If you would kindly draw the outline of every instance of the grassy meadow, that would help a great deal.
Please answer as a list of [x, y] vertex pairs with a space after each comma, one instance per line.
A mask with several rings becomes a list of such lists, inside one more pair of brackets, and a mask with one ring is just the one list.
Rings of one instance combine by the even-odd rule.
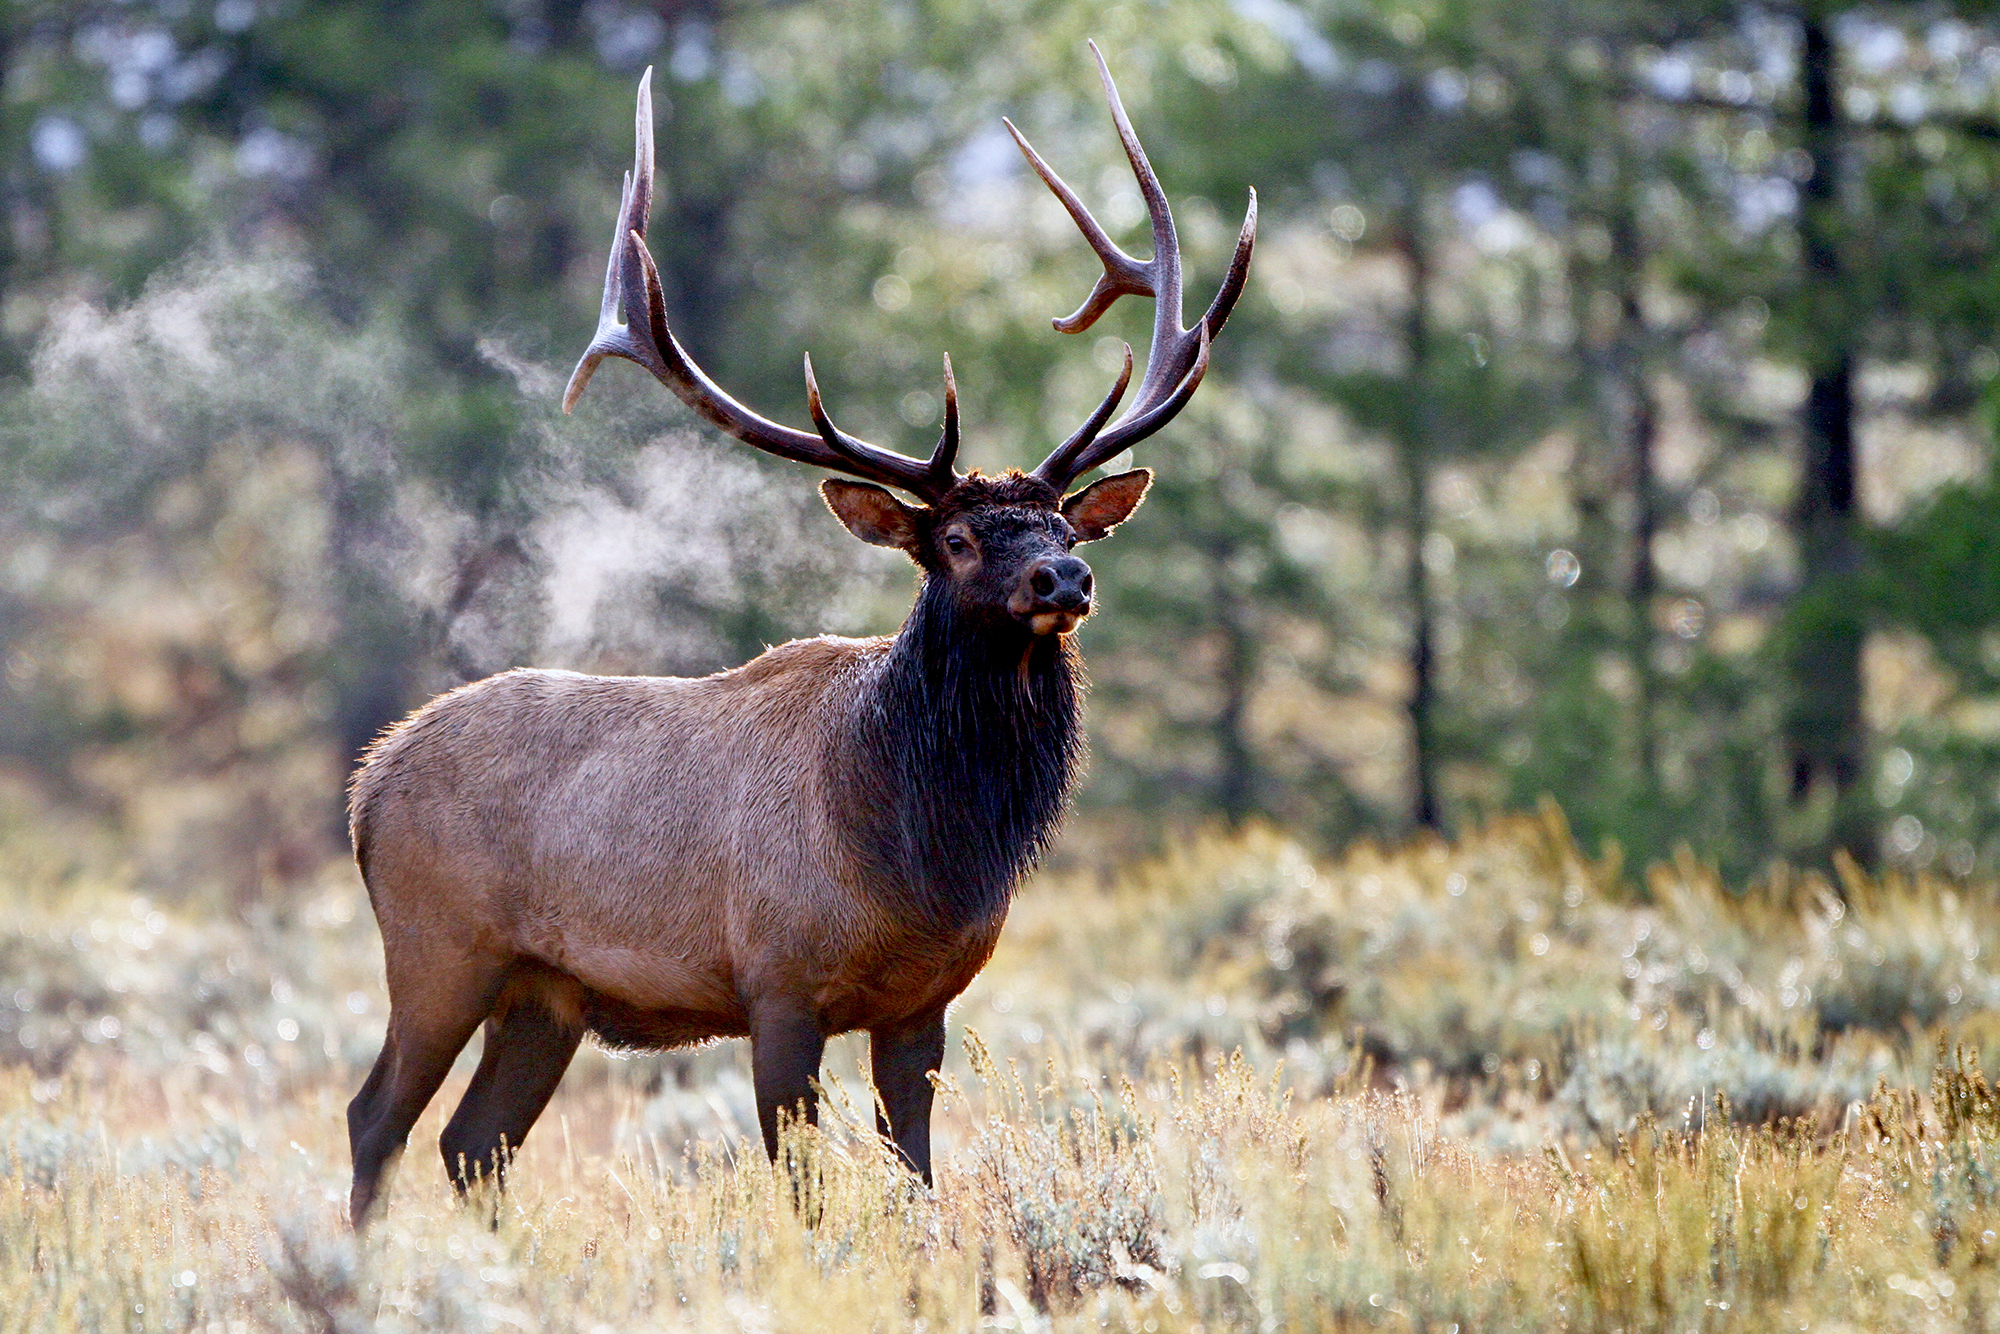
[[522, 1153], [510, 1193], [464, 1209], [451, 1198], [433, 1145], [472, 1055], [414, 1133], [383, 1222], [358, 1241], [345, 1227], [345, 1104], [373, 1056], [385, 1013], [374, 927], [352, 872], [338, 866], [282, 910], [235, 916], [168, 908], [34, 866], [0, 925], [0, 1321], [7, 1330], [1136, 1330], [1957, 1330], [2000, 1326], [2000, 1098], [1982, 1073], [2000, 1053], [2000, 893], [1965, 881], [1783, 875], [1731, 891], [1692, 858], [1642, 872], [1584, 854], [1554, 812], [1496, 820], [1455, 842], [1357, 848], [1324, 862], [1270, 831], [1198, 838], [1119, 874], [1056, 869], [1026, 888], [994, 962], [958, 1006], [940, 1106], [936, 1193], [896, 1169], [870, 1133], [861, 1038], [833, 1044], [824, 1125], [792, 1140], [793, 1170], [773, 1171], [755, 1146], [744, 1044], [622, 1060], [587, 1048]]

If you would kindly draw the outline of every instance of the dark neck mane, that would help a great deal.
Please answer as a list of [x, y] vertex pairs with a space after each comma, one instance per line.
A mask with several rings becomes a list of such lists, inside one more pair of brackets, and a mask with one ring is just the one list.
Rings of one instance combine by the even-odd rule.
[[1083, 755], [1079, 678], [1075, 650], [1055, 636], [1032, 637], [1011, 627], [988, 631], [965, 624], [943, 580], [928, 576], [906, 624], [858, 697], [848, 775], [852, 790], [828, 795], [842, 810], [849, 848], [867, 879], [943, 926], [970, 925], [1004, 908], [1015, 885], [1045, 850], [1061, 818]]

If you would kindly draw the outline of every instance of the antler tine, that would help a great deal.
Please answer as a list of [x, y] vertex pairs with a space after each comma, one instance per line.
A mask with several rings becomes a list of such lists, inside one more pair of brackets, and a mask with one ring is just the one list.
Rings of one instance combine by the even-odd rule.
[[644, 366], [657, 377], [666, 379], [665, 366], [650, 338], [649, 322], [630, 321], [629, 311], [621, 320], [621, 309], [635, 279], [643, 281], [626, 239], [634, 233], [643, 238], [648, 226], [653, 185], [654, 150], [649, 68], [641, 78], [635, 112], [635, 158], [633, 168], [623, 176], [620, 205], [610, 248], [597, 328], [565, 389], [562, 406], [566, 414], [571, 411], [606, 355], [620, 356]]
[[808, 399], [819, 434], [809, 434], [769, 420], [730, 396], [689, 357], [669, 328], [658, 270], [645, 243], [653, 191], [654, 151], [650, 66], [640, 80], [637, 96], [634, 167], [625, 177], [596, 333], [572, 375], [562, 400], [565, 412], [572, 409], [605, 356], [618, 356], [643, 366], [698, 413], [739, 440], [771, 454], [899, 488], [927, 502], [934, 502], [959, 480], [951, 465], [956, 449], [956, 395], [948, 384], [950, 450], [942, 442], [929, 461], [919, 461], [839, 432], [825, 415], [807, 360]]
[[1036, 475], [1052, 481], [1059, 476], [1063, 480], [1054, 483], [1060, 490], [1072, 478], [1082, 474], [1088, 468], [1075, 466], [1075, 460], [1090, 447], [1121, 401], [1129, 385], [1134, 365], [1133, 353], [1129, 342], [1123, 345], [1123, 368], [1112, 389], [1077, 430], [1053, 452], [1036, 471]]
[[808, 409], [821, 438], [836, 453], [849, 458], [855, 457], [859, 443], [839, 430], [825, 410], [814, 372], [810, 352], [803, 357], [803, 370], [807, 393]]
[[[855, 467], [879, 468], [885, 457], [896, 464], [898, 476], [892, 483], [933, 502], [961, 479], [953, 466], [960, 438], [956, 385], [948, 354], [944, 357], [945, 401], [946, 419], [941, 437], [929, 460], [924, 463], [870, 445], [840, 430], [826, 413], [809, 354], [803, 362], [810, 414], [823, 442]], [[903, 477], [903, 464], [920, 469], [920, 476]]]
[[1106, 268], [1081, 307], [1069, 317], [1057, 317], [1050, 322], [1061, 333], [1079, 333], [1088, 329], [1122, 295], [1153, 296], [1151, 266], [1132, 257], [1110, 239], [1069, 185], [1049, 166], [1010, 119], [1003, 117], [1001, 121], [1038, 175], [1062, 203]]
[[941, 478], [956, 478], [954, 464], [960, 441], [960, 423], [956, 384], [949, 352], [943, 355], [944, 402], [945, 420], [939, 441], [933, 452], [928, 466], [932, 474]]
[[1178, 372], [1169, 376], [1161, 354], [1174, 345], [1168, 340], [1187, 337], [1179, 325], [1182, 313], [1182, 284], [1181, 259], [1176, 230], [1166, 196], [1125, 111], [1102, 52], [1093, 41], [1088, 43], [1100, 74], [1114, 124], [1148, 210], [1155, 252], [1148, 264], [1156, 306], [1154, 342], [1141, 383], [1140, 404], [1161, 387], [1180, 378]]
[[[1067, 184], [1049, 167], [1010, 123], [1007, 127], [1033, 168], [1060, 200], [1104, 265], [1104, 272], [1075, 314], [1052, 322], [1059, 331], [1076, 334], [1088, 328], [1123, 295], [1152, 296], [1156, 303], [1153, 336], [1138, 396], [1124, 417], [1107, 429], [1102, 426], [1111, 408], [1101, 406], [1076, 434], [1050, 454], [1034, 473], [1059, 488], [1166, 425], [1185, 405], [1205, 373], [1211, 341], [1220, 330], [1243, 289], [1254, 244], [1257, 210], [1253, 191], [1230, 269], [1215, 299], [1193, 329], [1181, 328], [1183, 285], [1177, 234], [1166, 195], [1130, 122], [1101, 51], [1090, 42], [1112, 117], [1151, 219], [1155, 253], [1149, 261], [1138, 261], [1114, 244]], [[1129, 366], [1107, 404], [1115, 407], [1131, 371]]]
[[1245, 287], [1256, 236], [1258, 213], [1258, 202], [1255, 189], [1250, 188], [1245, 217], [1231, 262], [1222, 284], [1201, 321], [1211, 339], [1221, 329]]

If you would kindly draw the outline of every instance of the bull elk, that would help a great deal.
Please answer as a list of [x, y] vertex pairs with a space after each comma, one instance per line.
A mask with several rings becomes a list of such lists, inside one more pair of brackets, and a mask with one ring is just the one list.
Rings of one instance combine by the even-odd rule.
[[1196, 327], [1182, 328], [1182, 266], [1169, 205], [1093, 43], [1110, 111], [1150, 213], [1155, 254], [1145, 262], [1124, 253], [1012, 124], [1006, 127], [1102, 261], [1103, 276], [1060, 332], [1082, 333], [1124, 294], [1156, 301], [1152, 341], [1136, 402], [1114, 423], [1134, 361], [1080, 428], [1030, 473], [959, 474], [957, 393], [946, 358], [943, 435], [926, 461], [867, 444], [833, 425], [805, 361], [812, 434], [773, 423], [731, 397], [691, 360], [668, 327], [658, 272], [645, 243], [654, 182], [650, 70], [637, 89], [635, 166], [623, 186], [597, 331], [563, 395], [568, 411], [607, 355], [635, 361], [721, 430], [761, 451], [849, 476], [822, 482], [825, 503], [857, 539], [905, 552], [922, 574], [914, 606], [896, 636], [796, 640], [708, 678], [599, 677], [544, 670], [511, 670], [442, 695], [380, 736], [351, 782], [351, 838], [383, 936], [391, 1011], [383, 1050], [348, 1111], [354, 1172], [350, 1215], [360, 1227], [373, 1209], [385, 1169], [475, 1030], [486, 1027], [482, 1058], [440, 1144], [454, 1186], [501, 1174], [550, 1098], [585, 1032], [619, 1048], [666, 1049], [723, 1036], [748, 1036], [764, 1147], [776, 1154], [781, 1111], [813, 1118], [813, 1084], [828, 1036], [867, 1029], [882, 1132], [928, 1183], [932, 1082], [943, 1055], [946, 1008], [989, 958], [1017, 883], [1052, 839], [1081, 764], [1081, 681], [1070, 634], [1093, 607], [1092, 573], [1072, 548], [1105, 537], [1138, 506], [1151, 480], [1144, 468], [1106, 477], [1066, 497], [1070, 483], [1165, 426], [1191, 398], [1247, 275], [1257, 221], [1254, 191], [1226, 279]]

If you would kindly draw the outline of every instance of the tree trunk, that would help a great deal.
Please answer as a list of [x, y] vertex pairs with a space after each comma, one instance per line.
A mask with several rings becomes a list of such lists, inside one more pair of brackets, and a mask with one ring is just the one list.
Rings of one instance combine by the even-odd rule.
[[1218, 751], [1218, 803], [1230, 828], [1238, 828], [1253, 813], [1256, 796], [1255, 760], [1246, 730], [1250, 690], [1256, 668], [1257, 646], [1248, 623], [1244, 600], [1233, 586], [1227, 543], [1212, 555], [1215, 566], [1215, 597], [1222, 643], [1221, 681], [1222, 701], [1215, 723]]
[[1856, 488], [1854, 373], [1855, 357], [1844, 290], [1839, 195], [1841, 146], [1837, 95], [1837, 53], [1825, 14], [1811, 12], [1804, 20], [1801, 71], [1805, 108], [1805, 145], [1813, 166], [1801, 200], [1811, 383], [1801, 423], [1804, 459], [1794, 515], [1803, 576], [1785, 640], [1789, 700], [1785, 725], [1793, 807], [1800, 810], [1818, 793], [1830, 793], [1832, 820], [1809, 849], [1825, 855], [1840, 847], [1866, 866], [1875, 860], [1874, 820], [1861, 783], [1866, 749], [1861, 658], [1865, 628], [1855, 597], [1860, 560]]
[[1406, 178], [1399, 241], [1407, 271], [1409, 302], [1405, 329], [1410, 401], [1402, 436], [1397, 442], [1407, 507], [1407, 553], [1406, 592], [1411, 619], [1409, 712], [1413, 753], [1412, 822], [1419, 829], [1440, 829], [1435, 725], [1434, 630], [1424, 549], [1430, 530], [1428, 506], [1428, 448], [1433, 424], [1428, 384], [1432, 341], [1428, 315], [1431, 275], [1430, 258], [1423, 231], [1423, 191], [1417, 181]]
[[1649, 818], [1658, 811], [1660, 794], [1656, 712], [1658, 684], [1653, 658], [1653, 611], [1659, 583], [1653, 550], [1659, 517], [1656, 464], [1658, 413], [1647, 371], [1645, 318], [1642, 301], [1644, 255], [1634, 196], [1636, 177], [1630, 169], [1621, 171], [1611, 218], [1612, 257], [1620, 321], [1613, 353], [1626, 442], [1633, 509], [1628, 591], [1628, 662], [1634, 674], [1634, 738], [1640, 794], [1647, 805]]

